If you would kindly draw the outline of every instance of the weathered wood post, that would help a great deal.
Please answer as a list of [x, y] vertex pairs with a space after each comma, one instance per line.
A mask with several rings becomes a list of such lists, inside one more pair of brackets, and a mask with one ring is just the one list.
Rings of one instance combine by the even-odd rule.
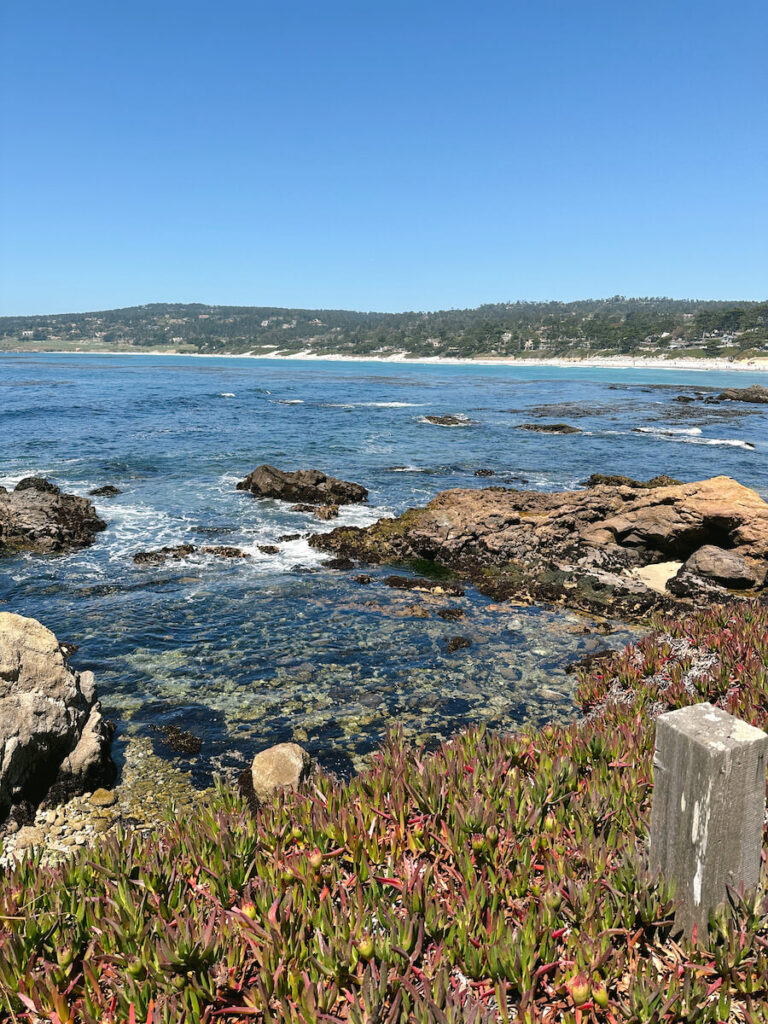
[[709, 913], [727, 899], [727, 887], [754, 889], [759, 879], [766, 790], [766, 766], [768, 759], [768, 734], [705, 702], [666, 713], [657, 718], [654, 764], [654, 786], [650, 835], [651, 866], [676, 883], [676, 899], [683, 900], [674, 923], [690, 938], [696, 925], [698, 941], [706, 942]]

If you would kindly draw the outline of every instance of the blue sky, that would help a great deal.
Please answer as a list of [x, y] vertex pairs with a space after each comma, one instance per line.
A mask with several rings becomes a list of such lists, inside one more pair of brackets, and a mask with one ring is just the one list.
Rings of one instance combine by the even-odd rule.
[[6, 0], [1, 17], [0, 313], [37, 313], [96, 309], [158, 301], [396, 310], [474, 306], [489, 301], [634, 295], [763, 299], [768, 297], [768, 8], [763, 0], [738, 3], [570, 0], [323, 2], [127, 0], [92, 3]]

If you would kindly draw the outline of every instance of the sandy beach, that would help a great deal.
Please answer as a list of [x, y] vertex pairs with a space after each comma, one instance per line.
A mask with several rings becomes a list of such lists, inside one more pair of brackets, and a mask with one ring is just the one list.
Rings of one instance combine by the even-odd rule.
[[34, 353], [29, 350], [16, 350], [5, 354], [93, 355], [102, 356], [172, 356], [207, 359], [224, 358], [274, 359], [300, 361], [399, 363], [419, 365], [451, 365], [560, 367], [573, 369], [599, 368], [701, 371], [768, 372], [768, 355], [740, 362], [719, 358], [710, 358], [609, 356], [584, 359], [562, 357], [521, 359], [510, 357], [489, 358], [433, 357], [410, 357], [402, 352], [384, 356], [365, 355], [353, 356], [342, 354], [319, 354], [308, 351], [293, 353], [274, 352], [214, 353], [183, 353], [174, 349], [140, 351], [72, 350], [54, 350]]

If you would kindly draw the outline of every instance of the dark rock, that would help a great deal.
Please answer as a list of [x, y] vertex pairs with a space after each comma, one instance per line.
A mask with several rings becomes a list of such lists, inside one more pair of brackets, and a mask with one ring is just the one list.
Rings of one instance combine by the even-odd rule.
[[324, 567], [337, 570], [349, 570], [355, 568], [355, 562], [348, 558], [342, 557], [338, 557], [327, 560], [322, 563]]
[[303, 503], [298, 503], [293, 505], [288, 509], [292, 512], [311, 513], [315, 513], [317, 509], [317, 506], [311, 504]]
[[581, 670], [590, 671], [598, 662], [610, 660], [616, 653], [614, 650], [607, 649], [590, 652], [565, 666], [565, 672], [569, 675]]
[[[550, 493], [499, 488], [461, 489], [442, 492], [423, 509], [410, 509], [395, 519], [383, 519], [366, 528], [342, 527], [310, 538], [311, 546], [365, 562], [406, 564], [422, 558], [446, 567], [494, 598], [561, 604], [602, 614], [640, 617], [654, 608], [671, 608], [676, 596], [696, 601], [702, 591], [699, 583], [686, 595], [683, 584], [695, 574], [685, 573], [675, 586], [656, 587], [653, 574], [638, 574], [640, 569], [662, 562], [684, 561], [706, 543], [731, 551], [768, 570], [768, 505], [759, 495], [725, 476], [693, 483], [635, 487], [624, 483], [595, 485], [586, 490]], [[450, 590], [455, 584], [393, 576], [384, 581], [400, 589]]]
[[278, 537], [278, 543], [289, 542], [294, 541], [300, 539], [303, 535], [300, 533], [293, 533], [291, 534], [285, 534]]
[[517, 429], [549, 434], [557, 434], [561, 435], [568, 434], [577, 434], [582, 433], [582, 429], [564, 423], [550, 424], [542, 424], [525, 423], [517, 425]]
[[280, 550], [278, 546], [274, 545], [258, 545], [258, 550], [264, 554], [270, 555], [274, 555], [279, 554]]
[[477, 477], [492, 477], [496, 475], [495, 471], [491, 469], [486, 468], [482, 468], [475, 471], [474, 474]]
[[140, 551], [134, 554], [133, 558], [134, 564], [155, 565], [163, 564], [167, 560], [181, 560], [186, 558], [193, 554], [196, 549], [194, 545], [188, 544], [189, 545], [165, 546], [159, 549], [146, 551]]
[[674, 401], [687, 404], [695, 401], [694, 397], [686, 395], [679, 395], [674, 398]]
[[200, 751], [202, 744], [202, 739], [194, 734], [173, 724], [165, 725], [150, 725], [151, 730], [161, 734], [165, 743], [175, 753], [187, 756], [196, 756]]
[[421, 578], [413, 578], [396, 575], [391, 575], [384, 578], [383, 582], [390, 587], [403, 590], [441, 594], [447, 594], [453, 596], [463, 596], [465, 592], [463, 587], [455, 583], [444, 580], [433, 580]]
[[204, 554], [213, 555], [217, 557], [232, 559], [248, 559], [252, 556], [245, 551], [233, 546], [203, 546], [200, 551]]
[[422, 418], [427, 422], [436, 425], [453, 427], [460, 426], [467, 426], [471, 421], [466, 417], [450, 414], [446, 415], [426, 415]]
[[463, 618], [465, 614], [463, 610], [459, 608], [445, 607], [447, 608], [441, 608], [436, 611], [437, 616], [447, 621], [456, 621]]
[[258, 467], [243, 480], [237, 484], [237, 489], [249, 491], [257, 497], [275, 498], [286, 501], [330, 505], [339, 505], [367, 501], [368, 491], [360, 485], [329, 476], [315, 469], [291, 472], [281, 470], [266, 464]]
[[753, 404], [768, 404], [768, 387], [756, 384], [745, 388], [730, 388], [726, 389], [717, 396], [719, 401], [731, 401], [748, 403]]
[[[196, 545], [186, 544], [175, 546], [167, 546], [154, 550], [136, 552], [133, 557], [134, 564], [159, 565], [169, 560], [174, 561], [182, 560], [198, 552]], [[200, 553], [228, 559], [246, 559], [252, 557], [247, 553], [236, 547], [230, 546], [204, 546], [199, 549]]]
[[373, 582], [373, 577], [367, 574], [359, 574], [353, 577], [354, 581], [362, 585], [367, 585]]
[[471, 642], [468, 638], [461, 636], [457, 636], [451, 638], [446, 641], [446, 649], [449, 653], [453, 653], [458, 650], [469, 648], [471, 646]]
[[612, 486], [623, 486], [638, 489], [650, 489], [680, 484], [682, 482], [666, 475], [659, 475], [645, 482], [639, 481], [620, 475], [607, 475], [594, 473], [583, 484], [583, 486], [592, 487], [605, 485]]
[[104, 485], [104, 486], [94, 489], [89, 492], [90, 496], [103, 497], [111, 497], [119, 495], [123, 493], [122, 490], [112, 485]]
[[0, 784], [0, 820], [4, 819], [14, 805], [55, 804], [114, 781], [115, 769], [110, 753], [113, 728], [102, 716], [92, 672], [79, 673], [70, 668], [54, 634], [36, 620], [8, 613], [0, 613]]
[[96, 515], [92, 502], [85, 498], [61, 493], [59, 488], [42, 478], [28, 477], [19, 482], [11, 493], [0, 488], [0, 556], [22, 551], [50, 554], [86, 547], [92, 543], [97, 533], [105, 529], [107, 524]]

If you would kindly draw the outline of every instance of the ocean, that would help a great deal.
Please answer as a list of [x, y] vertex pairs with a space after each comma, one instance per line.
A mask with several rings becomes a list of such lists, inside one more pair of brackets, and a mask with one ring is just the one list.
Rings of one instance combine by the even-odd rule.
[[[465, 597], [440, 599], [390, 589], [382, 581], [389, 567], [366, 568], [374, 582], [361, 587], [349, 572], [330, 569], [306, 541], [308, 534], [347, 524], [363, 525], [426, 502], [442, 489], [493, 484], [554, 491], [576, 487], [593, 472], [626, 474], [641, 479], [664, 473], [686, 481], [726, 473], [768, 497], [768, 406], [676, 402], [676, 397], [765, 381], [760, 373], [271, 360], [196, 357], [5, 354], [0, 357], [0, 483], [10, 487], [25, 475], [43, 475], [74, 494], [112, 483], [124, 493], [93, 501], [108, 527], [86, 550], [58, 557], [17, 556], [0, 561], [0, 609], [34, 617], [78, 648], [71, 664], [94, 671], [105, 710], [117, 723], [117, 758], [131, 737], [142, 737], [205, 786], [215, 772], [240, 770], [263, 746], [287, 740], [300, 741], [325, 767], [343, 774], [360, 767], [391, 726], [399, 725], [410, 739], [432, 745], [471, 723], [504, 730], [570, 719], [576, 714], [568, 663], [599, 648], [623, 646], [635, 633], [621, 623], [595, 625], [576, 613], [495, 603], [468, 588]], [[369, 488], [369, 504], [343, 508], [339, 519], [328, 523], [236, 490], [235, 483], [262, 462], [288, 469], [315, 467]], [[151, 567], [134, 565], [136, 551], [183, 543], [236, 545], [252, 554], [248, 561], [202, 556]], [[166, 741], [168, 725], [191, 733], [202, 741], [196, 754], [174, 752]], [[515, 429], [521, 423], [569, 423], [583, 432], [559, 437]], [[444, 413], [467, 418], [461, 427], [436, 427], [423, 417]], [[465, 613], [459, 621], [446, 621], [435, 613], [447, 604]], [[459, 634], [471, 645], [449, 653], [446, 641]], [[498, 475], [489, 481], [474, 475], [482, 468]], [[264, 554], [263, 545], [278, 545], [279, 554]]]

